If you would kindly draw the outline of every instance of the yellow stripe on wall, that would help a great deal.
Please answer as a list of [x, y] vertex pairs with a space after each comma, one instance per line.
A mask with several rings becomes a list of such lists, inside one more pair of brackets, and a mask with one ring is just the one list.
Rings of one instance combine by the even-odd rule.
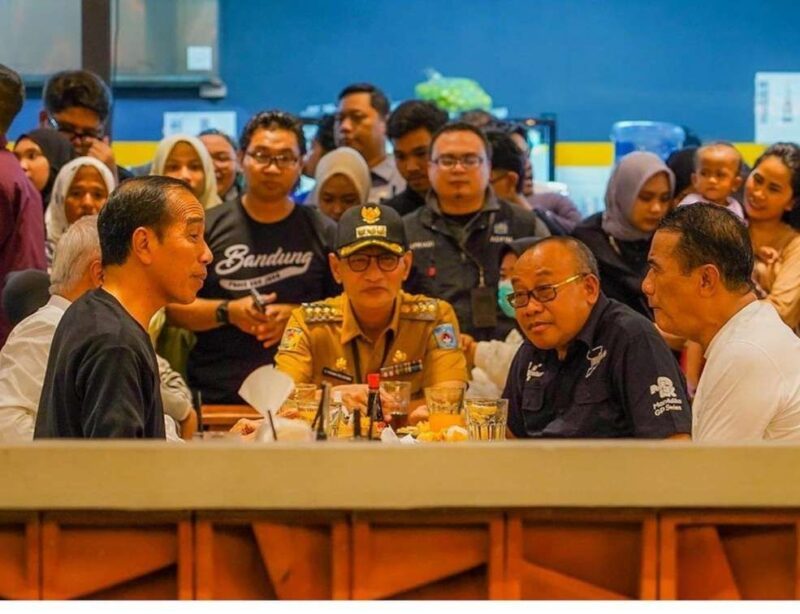
[[[613, 144], [609, 142], [559, 142], [556, 147], [556, 166], [582, 166], [591, 167], [612, 165], [614, 153]], [[157, 146], [157, 142], [151, 141], [119, 141], [112, 144], [117, 162], [123, 166], [138, 166], [151, 161]], [[742, 154], [746, 162], [751, 165], [766, 146], [762, 144], [752, 143], [733, 143]]]
[[124, 167], [138, 166], [149, 162], [153, 159], [158, 143], [157, 141], [118, 141], [113, 143], [113, 149], [116, 162]]

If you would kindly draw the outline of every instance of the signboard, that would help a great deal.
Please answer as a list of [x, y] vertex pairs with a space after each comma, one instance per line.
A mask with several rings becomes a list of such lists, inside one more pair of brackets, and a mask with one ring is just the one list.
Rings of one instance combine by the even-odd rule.
[[755, 123], [755, 142], [769, 144], [780, 141], [789, 141], [796, 142], [800, 141], [800, 72], [758, 72], [755, 78], [755, 99], [754, 103]]

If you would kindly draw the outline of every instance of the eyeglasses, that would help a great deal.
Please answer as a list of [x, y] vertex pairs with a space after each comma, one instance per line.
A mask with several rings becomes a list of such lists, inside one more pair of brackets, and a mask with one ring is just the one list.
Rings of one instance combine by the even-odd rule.
[[257, 164], [268, 167], [273, 164], [278, 168], [282, 170], [290, 168], [298, 162], [298, 158], [290, 154], [282, 154], [272, 155], [263, 151], [258, 150], [251, 152], [246, 152], [246, 155], [252, 158]]
[[460, 163], [464, 169], [474, 169], [478, 167], [484, 162], [484, 158], [482, 156], [475, 154], [468, 154], [461, 156], [443, 155], [431, 161], [441, 168], [449, 170], [454, 168]]
[[377, 255], [355, 254], [345, 258], [349, 268], [354, 272], [363, 272], [368, 269], [372, 260], [376, 260], [379, 269], [384, 272], [390, 272], [395, 270], [399, 266], [400, 256], [389, 253], [384, 253]]
[[558, 289], [577, 280], [581, 279], [590, 274], [586, 273], [579, 273], [559, 283], [555, 284], [538, 286], [532, 290], [528, 291], [522, 291], [510, 293], [506, 297], [510, 305], [516, 309], [521, 309], [528, 305], [530, 298], [534, 298], [538, 303], [545, 303], [553, 301], [556, 298]]
[[99, 140], [103, 138], [105, 134], [105, 127], [93, 129], [85, 129], [79, 128], [67, 122], [61, 122], [57, 120], [51, 115], [48, 114], [47, 119], [48, 123], [51, 127], [67, 136], [71, 139], [84, 139]]

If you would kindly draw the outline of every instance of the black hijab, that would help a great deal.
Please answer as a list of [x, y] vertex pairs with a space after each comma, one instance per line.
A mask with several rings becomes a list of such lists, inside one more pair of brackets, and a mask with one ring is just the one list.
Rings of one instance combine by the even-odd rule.
[[30, 139], [39, 147], [49, 163], [49, 174], [47, 182], [41, 192], [44, 209], [48, 206], [55, 179], [63, 165], [76, 157], [72, 144], [69, 139], [54, 129], [36, 129], [20, 136], [18, 140], [25, 138]]

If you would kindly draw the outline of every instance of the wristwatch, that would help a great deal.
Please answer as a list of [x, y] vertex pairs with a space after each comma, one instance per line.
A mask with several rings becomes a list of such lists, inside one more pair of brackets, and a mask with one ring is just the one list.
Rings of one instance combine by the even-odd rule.
[[216, 322], [222, 324], [229, 324], [229, 309], [228, 311], [229, 301], [224, 299], [217, 307], [215, 313]]

